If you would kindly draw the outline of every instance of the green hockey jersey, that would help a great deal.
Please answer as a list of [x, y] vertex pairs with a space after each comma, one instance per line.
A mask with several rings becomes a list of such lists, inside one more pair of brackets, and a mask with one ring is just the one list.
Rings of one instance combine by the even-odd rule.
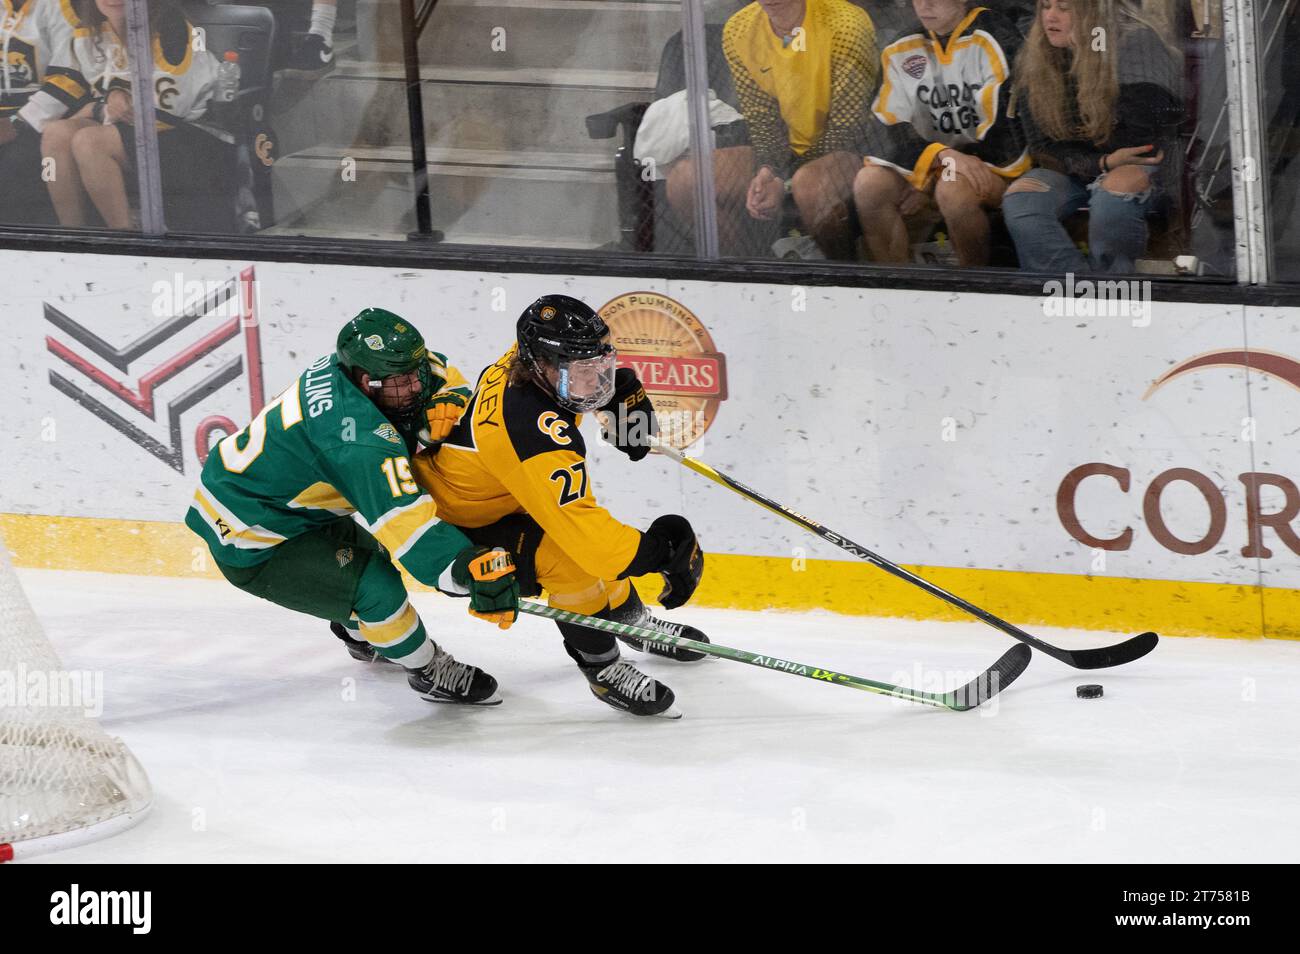
[[398, 563], [420, 582], [436, 586], [458, 553], [471, 543], [458, 529], [439, 520], [434, 500], [413, 479], [404, 437], [346, 375], [333, 354], [318, 359], [281, 394], [265, 406], [246, 428], [221, 440], [208, 457], [185, 523], [206, 541], [216, 560], [226, 565], [244, 567], [267, 561], [278, 544], [346, 515], [355, 513]]

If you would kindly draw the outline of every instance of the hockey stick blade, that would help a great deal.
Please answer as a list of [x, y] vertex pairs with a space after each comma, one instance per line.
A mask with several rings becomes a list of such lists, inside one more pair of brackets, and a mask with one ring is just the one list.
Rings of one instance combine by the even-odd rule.
[[1032, 652], [1027, 645], [1017, 644], [1010, 649], [992, 666], [964, 686], [945, 694], [947, 707], [957, 711], [965, 711], [978, 706], [1004, 689], [1024, 672], [1032, 658]]
[[1157, 633], [1148, 631], [1112, 646], [1088, 649], [1068, 650], [1045, 643], [1037, 647], [1047, 654], [1075, 668], [1085, 670], [1107, 668], [1122, 665], [1143, 657], [1153, 650], [1159, 641]]
[[1131, 662], [1151, 652], [1160, 638], [1153, 632], [1145, 632], [1118, 644], [1102, 648], [1071, 650], [1048, 643], [1037, 637], [896, 564], [706, 464], [656, 440], [652, 443], [655, 451], [757, 504], [860, 559], [923, 590], [1021, 642], [1075, 668], [1082, 669], [1106, 668]]
[[891, 684], [753, 652], [676, 636], [668, 636], [651, 629], [583, 615], [551, 607], [529, 600], [519, 600], [519, 612], [664, 644], [688, 648], [714, 657], [761, 667], [776, 672], [803, 677], [955, 711], [968, 711], [987, 701], [1011, 684], [1028, 667], [1032, 654], [1027, 646], [1015, 645], [991, 667], [960, 688], [944, 693], [934, 693]]

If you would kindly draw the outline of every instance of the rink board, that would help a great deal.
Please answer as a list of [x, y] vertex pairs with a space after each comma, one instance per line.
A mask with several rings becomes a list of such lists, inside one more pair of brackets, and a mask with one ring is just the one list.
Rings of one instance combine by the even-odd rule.
[[[1113, 630], [1154, 628], [1166, 633], [1300, 638], [1300, 456], [1294, 430], [1300, 403], [1300, 309], [1153, 302], [1141, 312], [1094, 317], [1095, 303], [994, 295], [461, 272], [7, 252], [0, 364], [11, 395], [1, 411], [0, 527], [21, 565], [185, 576], [213, 572], [180, 521], [192, 494], [204, 452], [331, 347], [340, 323], [365, 306], [384, 306], [408, 317], [470, 377], [504, 350], [513, 336], [513, 316], [539, 294], [565, 291], [603, 308], [660, 405], [682, 415], [673, 425], [699, 435], [687, 451], [858, 542], [1018, 621]], [[711, 556], [701, 603], [736, 608], [826, 608], [848, 613], [953, 619], [948, 608], [672, 463], [655, 457], [635, 465], [598, 441], [592, 423], [584, 425], [598, 498], [625, 521], [642, 526], [664, 511], [688, 514]]]

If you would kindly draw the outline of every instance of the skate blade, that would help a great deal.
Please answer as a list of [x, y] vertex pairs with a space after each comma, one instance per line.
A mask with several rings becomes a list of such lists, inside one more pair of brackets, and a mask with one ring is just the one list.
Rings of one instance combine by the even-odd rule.
[[479, 707], [489, 707], [499, 705], [504, 702], [498, 690], [493, 695], [482, 701], [472, 702], [449, 698], [440, 697], [433, 695], [419, 694], [422, 699], [432, 703]]
[[677, 708], [675, 703], [667, 709], [654, 715], [655, 718], [659, 718], [671, 720], [677, 720], [682, 718], [683, 714], [681, 710]]

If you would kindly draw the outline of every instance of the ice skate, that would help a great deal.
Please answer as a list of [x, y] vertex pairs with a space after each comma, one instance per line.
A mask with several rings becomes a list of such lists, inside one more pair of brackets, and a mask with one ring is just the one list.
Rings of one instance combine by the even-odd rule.
[[[666, 636], [681, 637], [708, 644], [709, 638], [699, 630], [686, 624], [667, 621], [653, 616], [634, 589], [627, 600], [617, 609], [604, 611], [600, 616], [616, 622], [648, 628]], [[694, 662], [709, 658], [706, 654], [688, 648], [639, 639], [633, 636], [616, 634], [618, 639], [635, 650], [683, 662]]]
[[502, 701], [495, 678], [477, 667], [456, 661], [451, 654], [438, 649], [434, 659], [422, 669], [408, 671], [408, 684], [425, 699], [432, 702], [488, 706], [499, 705]]
[[681, 718], [681, 712], [675, 706], [675, 696], [671, 689], [640, 671], [629, 662], [614, 657], [613, 661], [582, 664], [579, 667], [587, 678], [593, 695], [612, 707], [639, 716], [654, 716], [671, 719]]

